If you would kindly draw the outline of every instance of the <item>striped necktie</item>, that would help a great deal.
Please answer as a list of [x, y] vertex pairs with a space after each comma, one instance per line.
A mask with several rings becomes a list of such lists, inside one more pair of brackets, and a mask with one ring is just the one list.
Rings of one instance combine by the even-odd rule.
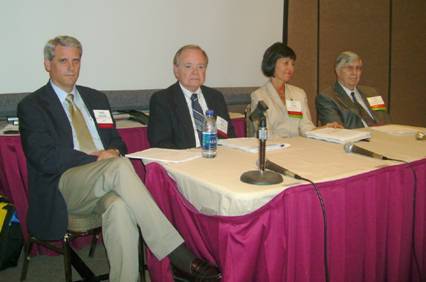
[[74, 97], [71, 93], [67, 95], [66, 100], [68, 104], [68, 110], [71, 117], [73, 127], [78, 140], [79, 144], [80, 151], [87, 153], [91, 153], [97, 151], [96, 147], [94, 144], [93, 140], [86, 123], [81, 112], [75, 104], [74, 101]]
[[200, 143], [202, 142], [202, 135], [204, 120], [205, 118], [200, 104], [198, 98], [198, 96], [195, 92], [193, 95], [192, 93], [191, 100], [192, 112], [194, 120], [198, 135]]
[[362, 106], [357, 100], [354, 92], [351, 92], [351, 96], [354, 104], [356, 107], [357, 112], [360, 117], [366, 122], [368, 126], [371, 126], [376, 125], [376, 121], [373, 119], [372, 119], [370, 115]]

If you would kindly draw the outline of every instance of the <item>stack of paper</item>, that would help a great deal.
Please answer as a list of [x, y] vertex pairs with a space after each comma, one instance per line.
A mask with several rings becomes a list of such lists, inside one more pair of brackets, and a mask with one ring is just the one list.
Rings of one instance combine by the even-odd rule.
[[165, 163], [179, 163], [199, 158], [201, 157], [201, 153], [200, 149], [193, 149], [181, 150], [171, 149], [153, 148], [129, 154], [125, 156], [132, 159], [141, 159], [145, 162], [146, 161], [153, 161]]
[[8, 124], [0, 126], [0, 133], [1, 135], [6, 134], [19, 134], [19, 126], [17, 125], [11, 124]]
[[[257, 153], [259, 148], [259, 140], [253, 137], [242, 137], [244, 138], [240, 138], [222, 139], [218, 140], [218, 144], [222, 145], [223, 146], [233, 148], [252, 153]], [[284, 143], [280, 142], [276, 140], [267, 140], [266, 143], [266, 151], [270, 151], [282, 149], [289, 147], [291, 145]]]
[[371, 127], [371, 129], [385, 133], [396, 136], [414, 136], [417, 132], [421, 131], [420, 132], [424, 131], [424, 128], [409, 126], [393, 124], [388, 124], [390, 125], [385, 125], [381, 126]]
[[371, 133], [366, 131], [345, 129], [333, 128], [323, 128], [314, 130], [305, 133], [306, 137], [327, 141], [329, 142], [342, 144], [351, 142], [355, 142], [360, 140], [367, 139], [371, 138]]

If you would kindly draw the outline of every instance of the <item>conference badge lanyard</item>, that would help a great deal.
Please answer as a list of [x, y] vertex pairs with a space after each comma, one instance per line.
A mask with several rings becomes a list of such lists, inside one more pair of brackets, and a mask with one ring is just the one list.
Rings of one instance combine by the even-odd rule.
[[386, 107], [383, 100], [381, 96], [376, 96], [372, 97], [367, 97], [367, 100], [369, 104], [371, 109], [374, 111], [386, 111]]
[[113, 121], [109, 110], [93, 110], [96, 121], [97, 125], [98, 123], [99, 128], [113, 128]]
[[228, 121], [219, 116], [217, 116], [216, 120], [216, 124], [218, 136], [222, 137], [223, 138], [227, 138], [228, 126]]
[[302, 109], [301, 102], [296, 100], [286, 100], [286, 104], [288, 115], [289, 117], [294, 118], [302, 119], [303, 118], [303, 114]]

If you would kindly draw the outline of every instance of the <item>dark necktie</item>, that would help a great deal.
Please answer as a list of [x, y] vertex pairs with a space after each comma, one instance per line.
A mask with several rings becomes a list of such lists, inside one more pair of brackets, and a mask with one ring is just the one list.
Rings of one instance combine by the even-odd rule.
[[204, 121], [205, 118], [200, 104], [198, 99], [198, 95], [194, 93], [193, 95], [192, 93], [191, 100], [192, 112], [196, 128], [199, 138], [200, 144], [202, 141], [202, 133]]
[[352, 101], [356, 107], [356, 110], [359, 116], [366, 122], [368, 126], [376, 125], [376, 123], [374, 119], [372, 119], [368, 112], [367, 112], [357, 100], [354, 92], [351, 92]]
[[93, 140], [86, 123], [81, 112], [75, 104], [73, 100], [74, 98], [73, 94], [68, 94], [66, 98], [68, 105], [68, 110], [71, 117], [73, 127], [79, 143], [80, 151], [87, 153], [91, 153], [97, 150], [94, 144]]

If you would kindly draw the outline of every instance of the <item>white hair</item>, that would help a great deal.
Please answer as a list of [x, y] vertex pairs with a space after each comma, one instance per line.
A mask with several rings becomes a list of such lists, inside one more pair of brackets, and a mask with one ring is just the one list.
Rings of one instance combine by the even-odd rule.
[[360, 60], [361, 60], [361, 57], [357, 54], [351, 51], [343, 51], [345, 52], [341, 52], [336, 59], [335, 66], [335, 68], [336, 72], [342, 68], [343, 67], [355, 61]]

